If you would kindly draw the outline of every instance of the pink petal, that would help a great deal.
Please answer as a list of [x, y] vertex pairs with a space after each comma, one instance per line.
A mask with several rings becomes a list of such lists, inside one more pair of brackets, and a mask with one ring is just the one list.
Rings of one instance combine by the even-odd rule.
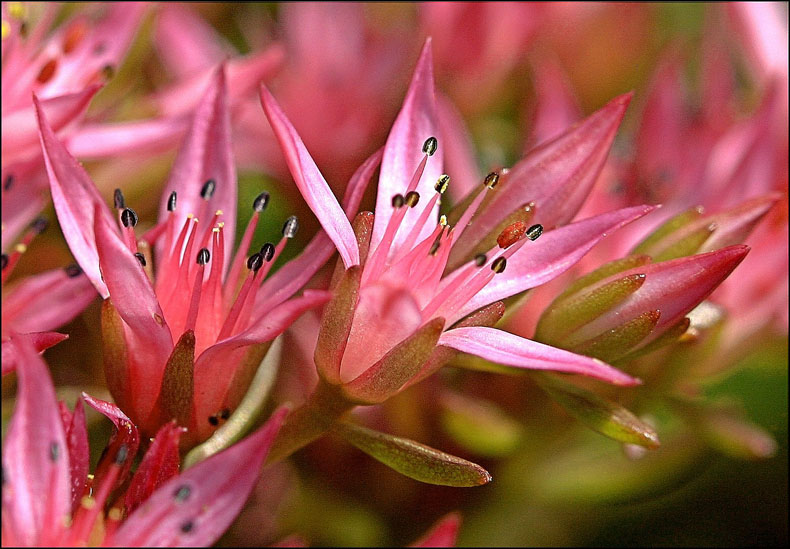
[[[416, 190], [426, 198], [434, 194], [434, 186], [443, 169], [443, 140], [439, 132], [439, 122], [435, 104], [431, 42], [430, 37], [424, 45], [402, 108], [392, 127], [385, 146], [378, 186], [375, 215], [375, 222], [370, 246], [373, 251], [382, 238], [393, 210], [391, 203], [393, 195], [404, 193], [418, 165], [424, 156], [422, 149], [425, 140], [432, 136], [438, 138], [438, 148], [433, 157], [429, 158], [424, 172]], [[407, 212], [402, 223], [403, 227], [411, 227], [421, 215], [422, 207], [414, 207]], [[407, 229], [397, 232], [392, 248], [394, 252], [409, 233]], [[426, 238], [434, 229], [433, 223], [426, 223], [416, 241]], [[431, 218], [436, 219], [439, 213], [437, 204]]]
[[460, 250], [469, 251], [474, 245], [474, 235], [484, 235], [491, 231], [501, 220], [518, 206], [532, 201], [538, 205], [533, 223], [542, 223], [547, 229], [563, 225], [573, 219], [585, 200], [603, 167], [616, 132], [632, 97], [630, 93], [615, 98], [606, 105], [553, 140], [538, 146], [517, 163], [509, 172], [507, 184], [494, 193], [494, 197], [486, 208], [477, 215], [474, 221], [474, 231], [465, 231], [455, 244]]
[[523, 368], [580, 374], [600, 379], [618, 385], [631, 385], [640, 384], [638, 380], [620, 371], [597, 359], [579, 355], [530, 340], [498, 329], [487, 327], [463, 327], [444, 332], [437, 343], [460, 351], [476, 355], [490, 361], [505, 365]]
[[[145, 415], [148, 407], [158, 394], [164, 367], [173, 348], [172, 336], [152, 286], [141, 264], [109, 224], [97, 215], [95, 228], [96, 240], [102, 273], [113, 305], [125, 323], [135, 336], [134, 341], [127, 339], [128, 351], [136, 366], [133, 370], [132, 390], [136, 410]], [[148, 403], [142, 409], [138, 407], [142, 402]]]
[[[615, 308], [579, 329], [574, 337], [582, 341], [629, 320], [646, 311], [659, 309], [662, 314], [651, 335], [643, 343], [647, 343], [662, 332], [662, 329], [673, 325], [701, 302], [726, 278], [745, 257], [749, 250], [747, 246], [740, 245], [725, 248], [712, 252], [643, 266], [619, 273], [614, 277], [622, 277], [643, 272], [646, 276], [644, 284]], [[595, 284], [604, 284], [611, 281], [613, 276]]]
[[410, 547], [455, 547], [459, 528], [461, 521], [461, 517], [459, 513], [455, 512], [447, 515], [438, 521], [429, 531], [418, 540], [411, 544]]
[[213, 28], [192, 10], [177, 3], [161, 4], [156, 24], [155, 41], [157, 52], [169, 73], [179, 80], [220, 63], [229, 55], [233, 53], [232, 49]]
[[299, 136], [267, 88], [261, 86], [261, 100], [264, 110], [277, 138], [295, 182], [305, 200], [319, 220], [324, 230], [337, 247], [346, 268], [359, 263], [359, 255], [355, 237], [349, 221], [314, 162]]
[[[273, 307], [280, 304], [301, 288], [334, 253], [336, 249], [325, 232], [321, 229], [304, 249], [301, 254], [281, 267], [275, 274], [265, 281], [257, 295], [255, 308], [260, 314], [264, 314]], [[381, 159], [382, 150], [379, 150], [366, 160], [358, 169], [351, 178], [346, 189], [342, 205], [347, 216], [351, 218], [355, 215], [369, 182]]]
[[[43, 332], [39, 333], [28, 333], [23, 335], [28, 339], [39, 354], [40, 353], [58, 343], [68, 338], [68, 335], [55, 332]], [[6, 375], [15, 369], [20, 360], [19, 352], [13, 340], [7, 340], [2, 342], [2, 375]]]
[[77, 157], [88, 159], [102, 158], [122, 154], [158, 153], [165, 150], [181, 140], [189, 127], [189, 119], [185, 116], [129, 122], [96, 124], [84, 124], [66, 139], [68, 150]]
[[72, 277], [63, 269], [56, 269], [25, 278], [8, 293], [4, 296], [3, 307], [3, 317], [4, 331], [10, 328], [20, 332], [46, 331], [58, 328], [68, 322], [85, 309], [96, 298], [96, 292], [90, 280], [80, 272]]
[[213, 544], [231, 523], [244, 505], [258, 478], [261, 466], [284, 420], [287, 410], [281, 407], [262, 428], [242, 441], [200, 463], [164, 484], [123, 523], [111, 541], [114, 546], [205, 546]]
[[609, 233], [653, 210], [652, 206], [642, 206], [625, 208], [590, 218], [543, 233], [535, 242], [528, 242], [508, 260], [505, 271], [497, 275], [458, 312], [457, 318], [448, 319], [448, 324], [486, 305], [540, 285], [558, 276], [572, 266], [596, 244]]
[[581, 117], [581, 112], [567, 76], [558, 61], [549, 57], [541, 57], [534, 65], [534, 77], [536, 92], [536, 103], [531, 126], [530, 139], [532, 146], [541, 144], [555, 138], [578, 121]]
[[90, 456], [84, 408], [81, 400], [77, 399], [73, 414], [62, 401], [58, 403], [61, 413], [69, 455], [71, 487], [71, 505], [72, 511], [76, 509], [83, 494], [86, 486], [90, 463]]
[[111, 224], [115, 222], [91, 179], [82, 167], [56, 138], [42, 111], [41, 104], [34, 95], [34, 101], [39, 122], [39, 133], [49, 180], [54, 205], [62, 231], [75, 258], [103, 298], [108, 296], [107, 288], [101, 278], [94, 236], [94, 216], [96, 211], [100, 212], [99, 216]]
[[748, 67], [759, 72], [758, 76], [765, 80], [775, 75], [782, 75], [786, 89], [788, 74], [788, 36], [787, 15], [781, 3], [773, 2], [747, 3], [727, 3], [727, 8], [732, 19], [737, 33], [753, 62]]
[[[176, 227], [181, 227], [188, 214], [207, 216], [207, 222], [217, 209], [224, 213], [221, 219], [224, 223], [225, 250], [232, 250], [234, 245], [237, 199], [237, 180], [231, 147], [230, 128], [225, 72], [224, 67], [220, 65], [193, 116], [189, 130], [176, 158], [160, 202], [159, 221], [164, 222], [168, 217], [167, 202], [172, 191], [177, 191]], [[215, 192], [209, 200], [204, 214], [200, 213], [206, 206], [201, 195], [201, 189], [209, 178], [216, 182]], [[224, 264], [226, 270], [232, 255], [226, 252]]]
[[440, 94], [435, 97], [442, 139], [440, 146], [443, 146], [445, 167], [451, 176], [451, 181], [448, 191], [455, 201], [459, 201], [482, 183], [478, 170], [475, 152], [471, 138], [460, 113], [446, 96]]
[[122, 446], [126, 447], [127, 457], [122, 466], [121, 472], [116, 479], [114, 487], [121, 486], [129, 473], [139, 446], [140, 440], [138, 429], [134, 424], [115, 404], [95, 398], [83, 392], [82, 399], [95, 410], [99, 412], [112, 421], [116, 428], [108, 443], [107, 448], [97, 466], [93, 486], [100, 486], [102, 481], [115, 461], [116, 457]]
[[184, 429], [171, 420], [160, 428], [143, 458], [132, 479], [124, 498], [126, 512], [130, 513], [151, 496], [158, 487], [172, 477], [178, 474], [180, 461], [179, 452], [179, 441]]
[[68, 448], [53, 385], [46, 364], [38, 355], [31, 341], [25, 335], [14, 335], [11, 339], [19, 354], [18, 389], [15, 409], [3, 446], [3, 545], [47, 545], [56, 541], [63, 528], [63, 520], [70, 514], [71, 496]]
[[32, 160], [8, 165], [3, 161], [2, 173], [0, 180], [5, 183], [10, 179], [14, 180], [11, 187], [2, 191], [2, 217], [3, 229], [1, 233], [2, 251], [7, 254], [11, 245], [17, 242], [21, 235], [50, 200], [49, 182], [44, 164], [39, 157]]
[[[33, 154], [37, 153], [38, 127], [36, 116], [36, 111], [39, 107], [30, 106], [3, 115], [2, 134], [2, 146], [3, 164], [6, 165], [25, 156], [29, 156], [32, 150]], [[41, 100], [40, 107], [51, 122], [51, 126], [53, 133], [58, 131], [85, 111], [90, 101], [101, 87], [93, 84], [82, 91]]]

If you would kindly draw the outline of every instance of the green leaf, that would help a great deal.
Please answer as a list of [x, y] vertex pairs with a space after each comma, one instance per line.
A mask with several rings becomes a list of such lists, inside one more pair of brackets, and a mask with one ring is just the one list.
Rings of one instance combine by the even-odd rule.
[[491, 475], [484, 469], [478, 465], [458, 457], [437, 450], [411, 440], [390, 435], [345, 422], [337, 422], [332, 430], [359, 449], [372, 457], [404, 475], [419, 481], [431, 484], [459, 487], [467, 487], [483, 485], [491, 481]]
[[492, 402], [479, 399], [474, 399], [466, 395], [447, 392], [441, 396], [442, 411], [441, 420], [445, 430], [453, 439], [464, 447], [478, 454], [492, 457], [507, 455], [517, 448], [523, 437], [523, 429], [521, 424], [508, 415]]
[[608, 362], [614, 361], [627, 353], [650, 334], [658, 322], [660, 315], [660, 310], [646, 312], [629, 321], [625, 322], [590, 339], [583, 342], [569, 342], [567, 348], [571, 351], [593, 357]]
[[320, 376], [330, 384], [340, 384], [340, 368], [343, 356], [350, 333], [359, 295], [362, 271], [362, 266], [352, 266], [341, 275], [337, 284], [334, 288], [332, 298], [325, 306], [314, 354], [314, 361]]
[[566, 287], [566, 288], [555, 300], [555, 302], [569, 297], [579, 291], [597, 282], [615, 274], [621, 272], [650, 263], [652, 259], [646, 255], [632, 255], [605, 264], [593, 271], [577, 279]]
[[651, 256], [665, 247], [665, 240], [671, 236], [677, 231], [701, 218], [704, 212], [701, 207], [696, 207], [683, 212], [669, 219], [655, 230], [634, 248], [631, 252], [633, 254], [646, 254]]

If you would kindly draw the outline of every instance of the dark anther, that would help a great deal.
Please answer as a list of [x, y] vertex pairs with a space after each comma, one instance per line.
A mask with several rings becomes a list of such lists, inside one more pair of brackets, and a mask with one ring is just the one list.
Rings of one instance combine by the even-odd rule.
[[411, 191], [406, 195], [404, 200], [405, 204], [412, 208], [418, 204], [420, 197], [419, 193], [415, 191]]
[[495, 172], [490, 172], [486, 177], [483, 184], [493, 190], [499, 182], [499, 178], [500, 178], [499, 174]]
[[526, 235], [529, 239], [533, 241], [540, 237], [543, 231], [543, 226], [540, 224], [535, 224], [527, 229]]
[[121, 220], [124, 227], [134, 227], [138, 222], [138, 216], [133, 210], [129, 208], [125, 208], [121, 214]]
[[425, 141], [422, 148], [422, 152], [430, 156], [434, 155], [438, 147], [438, 142], [435, 137], [431, 136]]
[[247, 265], [248, 269], [252, 270], [252, 271], [256, 272], [260, 269], [263, 264], [263, 259], [260, 253], [255, 253], [248, 258]]
[[275, 247], [272, 243], [266, 242], [261, 248], [259, 252], [265, 261], [271, 261], [274, 255], [275, 251]]
[[208, 263], [210, 259], [210, 254], [208, 248], [202, 248], [198, 253], [196, 260], [198, 265], [204, 265]]
[[116, 188], [114, 191], [114, 207], [117, 209], [125, 209], [125, 199], [123, 194], [120, 188]]
[[392, 204], [393, 208], [400, 208], [404, 205], [405, 201], [405, 199], [402, 194], [397, 194], [392, 197]]
[[82, 274], [82, 270], [80, 266], [76, 264], [71, 264], [64, 268], [64, 270], [68, 277], [73, 278], [78, 276]]
[[437, 192], [441, 194], [445, 193], [449, 185], [450, 179], [449, 175], [443, 173], [438, 179], [434, 187]]
[[126, 444], [122, 444], [119, 448], [114, 461], [116, 465], [121, 465], [125, 463], [128, 457], [128, 447]]
[[220, 418], [226, 420], [230, 417], [230, 409], [228, 408], [223, 408], [221, 412], [220, 413]]
[[505, 257], [499, 257], [493, 261], [491, 265], [491, 269], [498, 274], [504, 271], [506, 267], [507, 261]]
[[12, 173], [8, 173], [10, 174], [7, 174], [5, 179], [3, 183], [3, 190], [7, 191], [10, 190], [13, 185], [15, 181], [15, 177]]
[[285, 222], [282, 231], [283, 236], [287, 238], [292, 238], [296, 235], [299, 228], [299, 224], [297, 216], [290, 216]]
[[268, 205], [270, 197], [269, 193], [264, 191], [259, 194], [253, 201], [253, 207], [254, 211], [259, 212], [259, 213], [264, 211]]
[[194, 523], [192, 521], [189, 521], [185, 522], [181, 525], [180, 530], [184, 533], [188, 533], [192, 531], [194, 527]]
[[115, 69], [113, 65], [111, 64], [105, 64], [101, 69], [101, 73], [102, 77], [106, 80], [108, 80], [112, 79], [115, 74]]
[[483, 266], [487, 261], [487, 257], [485, 253], [481, 253], [477, 255], [476, 255], [474, 259], [476, 265], [479, 267]]
[[219, 424], [219, 420], [217, 416], [215, 415], [211, 415], [208, 419], [209, 423], [213, 426], [218, 426]]
[[50, 451], [50, 460], [54, 462], [57, 461], [60, 455], [60, 447], [58, 443], [56, 442], [52, 442], [49, 449]]
[[176, 191], [172, 191], [169, 196], [168, 198], [167, 205], [167, 210], [173, 212], [176, 208], [177, 199], [177, 195]]
[[0, 268], [4, 270], [7, 266], [9, 261], [9, 257], [7, 254], [3, 253], [0, 257]]
[[38, 217], [31, 223], [30, 227], [36, 234], [40, 234], [44, 232], [47, 228], [49, 223], [48, 219], [44, 217]]
[[183, 502], [189, 497], [191, 493], [191, 488], [187, 485], [180, 485], [175, 491], [173, 497], [178, 502]]
[[138, 260], [143, 267], [145, 267], [147, 263], [145, 256], [141, 253], [137, 251], [134, 255]]
[[210, 199], [213, 195], [216, 189], [216, 183], [214, 179], [208, 179], [204, 184], [201, 190], [201, 197], [206, 200]]

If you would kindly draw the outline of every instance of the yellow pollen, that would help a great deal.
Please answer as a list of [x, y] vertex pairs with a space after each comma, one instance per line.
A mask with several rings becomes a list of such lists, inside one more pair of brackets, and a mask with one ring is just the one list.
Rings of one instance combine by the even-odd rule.
[[109, 511], [108, 516], [109, 520], [118, 521], [122, 518], [122, 514], [120, 509], [114, 507]]
[[442, 226], [446, 226], [448, 223], [446, 215], [441, 215], [439, 219], [439, 224]]
[[219, 229], [218, 227], [214, 227], [212, 230], [212, 232], [217, 233], [219, 233]]
[[89, 510], [93, 508], [96, 504], [95, 499], [89, 496], [85, 496], [81, 499], [81, 503], [80, 501], [82, 507]]
[[5, 20], [2, 20], [1, 33], [2, 39], [5, 40], [10, 34], [11, 29], [10, 26], [9, 22]]
[[15, 18], [20, 19], [24, 16], [25, 11], [24, 7], [21, 2], [8, 2], [8, 11], [11, 16]]
[[27, 251], [27, 247], [26, 245], [22, 243], [19, 243], [14, 246], [15, 251], [16, 251], [20, 253], [24, 253]]
[[221, 209], [217, 209], [219, 210], [216, 210], [215, 215], [219, 216], [224, 214], [224, 213]]
[[216, 225], [218, 225], [218, 228], [223, 228], [225, 224], [224, 222], [220, 222]]

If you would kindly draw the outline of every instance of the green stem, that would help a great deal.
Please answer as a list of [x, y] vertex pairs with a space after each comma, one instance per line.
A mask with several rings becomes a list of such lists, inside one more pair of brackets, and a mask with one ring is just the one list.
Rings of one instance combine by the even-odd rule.
[[344, 397], [338, 387], [329, 385], [320, 380], [318, 385], [313, 393], [304, 404], [290, 413], [269, 453], [266, 463], [269, 464], [278, 462], [320, 437], [330, 429], [334, 423], [356, 406]]

